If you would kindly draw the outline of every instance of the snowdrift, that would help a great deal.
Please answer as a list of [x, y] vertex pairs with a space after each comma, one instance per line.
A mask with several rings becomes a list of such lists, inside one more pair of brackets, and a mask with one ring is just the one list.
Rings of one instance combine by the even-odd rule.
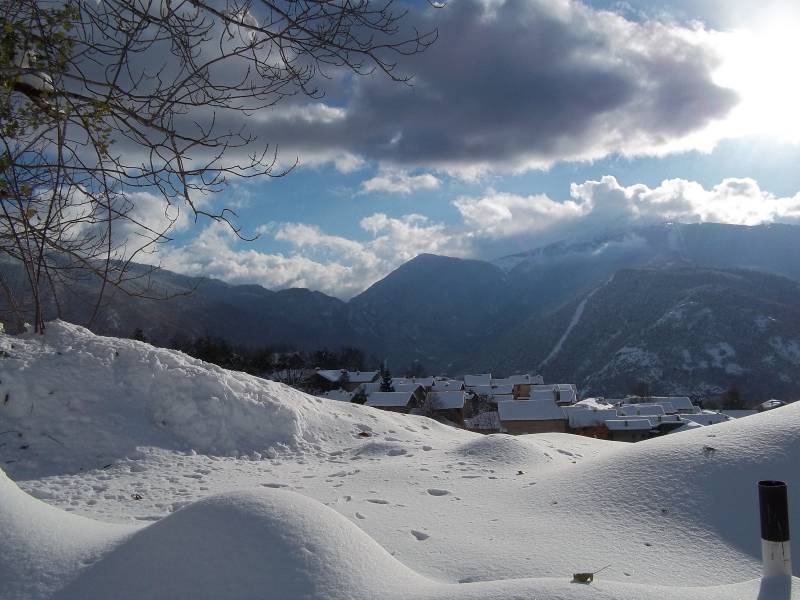
[[[54, 511], [47, 520], [59, 542], [58, 553], [41, 538], [32, 540], [40, 547], [30, 555], [36, 561], [28, 572], [3, 571], [3, 598], [51, 598], [55, 600], [119, 600], [164, 599], [218, 600], [226, 597], [241, 600], [370, 600], [375, 598], [428, 600], [509, 600], [545, 597], [551, 600], [585, 598], [713, 600], [786, 600], [786, 583], [771, 593], [760, 593], [758, 580], [735, 585], [694, 588], [647, 586], [605, 582], [585, 586], [562, 579], [523, 579], [458, 585], [431, 581], [405, 567], [348, 520], [312, 499], [287, 491], [262, 490], [221, 495], [201, 500], [130, 536], [112, 548], [109, 540], [121, 532], [114, 525], [76, 522], [74, 517]], [[28, 523], [39, 509], [33, 498], [22, 498], [15, 516]], [[51, 569], [47, 579], [40, 570], [49, 559], [61, 556], [60, 570]], [[4, 536], [0, 549], [4, 555], [15, 549]], [[79, 525], [96, 535], [69, 536], [81, 529]], [[109, 549], [99, 557], [98, 549], [104, 545]], [[10, 485], [3, 484], [4, 499]]]
[[88, 563], [132, 531], [132, 527], [104, 524], [82, 517], [66, 513], [33, 498], [21, 490], [0, 469], [0, 583], [0, 597], [6, 599], [15, 598], [46, 597], [49, 592], [61, 586], [82, 566]]
[[[22, 487], [51, 504], [37, 501], [0, 473], [0, 599], [160, 598], [325, 599], [375, 598], [419, 600], [564, 598], [786, 600], [785, 590], [760, 590], [758, 581], [760, 556], [756, 480], [774, 478], [789, 482], [791, 521], [800, 524], [800, 404], [736, 421], [632, 445], [561, 434], [483, 436], [446, 427], [429, 420], [311, 397], [286, 387], [208, 365], [179, 353], [128, 340], [98, 337], [79, 327], [56, 321], [44, 337], [0, 335], [0, 421], [3, 467]], [[591, 586], [568, 583], [572, 574], [612, 563]]]
[[216, 600], [228, 598], [278, 598], [302, 600], [322, 598], [371, 599], [381, 597], [383, 590], [415, 586], [424, 580], [393, 558], [371, 538], [338, 513], [309, 498], [288, 491], [260, 490], [213, 496], [188, 506], [141, 531], [95, 564], [55, 598], [66, 600], [126, 600], [191, 598], [195, 600]]
[[[227, 456], [262, 455], [270, 457], [285, 451], [314, 451], [326, 444], [339, 448], [380, 420], [385, 427], [409, 427], [407, 419], [355, 405], [332, 402], [304, 394], [287, 386], [240, 373], [234, 373], [174, 351], [157, 348], [141, 342], [96, 336], [81, 327], [58, 320], [49, 324], [44, 337], [31, 334], [15, 337], [0, 334], [0, 346], [8, 355], [0, 359], [0, 418], [18, 436], [12, 439], [16, 446], [26, 446], [7, 467], [18, 478], [102, 468], [120, 458], [136, 456], [136, 447], [147, 446]], [[446, 430], [444, 426], [432, 423], [431, 427]]]

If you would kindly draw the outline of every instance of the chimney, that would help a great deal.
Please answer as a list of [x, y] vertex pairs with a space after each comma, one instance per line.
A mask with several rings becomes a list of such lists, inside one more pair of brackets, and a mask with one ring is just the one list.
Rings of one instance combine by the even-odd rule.
[[765, 480], [758, 482], [762, 547], [763, 578], [792, 576], [792, 564], [791, 560], [787, 485], [784, 481]]

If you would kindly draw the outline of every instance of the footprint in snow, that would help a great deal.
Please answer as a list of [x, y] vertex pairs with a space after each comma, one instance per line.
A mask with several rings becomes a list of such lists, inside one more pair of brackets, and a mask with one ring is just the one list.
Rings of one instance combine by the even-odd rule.
[[407, 450], [403, 448], [394, 448], [387, 451], [387, 456], [398, 456], [402, 455], [407, 454]]
[[431, 489], [427, 489], [427, 493], [433, 496], [442, 496], [449, 495], [451, 491], [447, 490], [434, 488], [429, 488]]
[[271, 488], [285, 488], [289, 486], [287, 484], [275, 483], [262, 483], [261, 486]]
[[411, 534], [419, 541], [423, 541], [429, 538], [430, 536], [429, 534], [416, 530], [411, 530]]
[[376, 504], [386, 505], [390, 504], [390, 502], [386, 500], [380, 499], [367, 499], [367, 503], [368, 502]]
[[361, 519], [361, 520], [366, 519], [365, 515], [359, 512], [356, 512], [355, 515], [356, 518]]

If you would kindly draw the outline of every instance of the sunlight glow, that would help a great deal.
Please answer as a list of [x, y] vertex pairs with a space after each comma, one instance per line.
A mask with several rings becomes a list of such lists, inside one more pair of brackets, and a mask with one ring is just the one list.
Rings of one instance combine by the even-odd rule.
[[800, 143], [800, 80], [798, 76], [797, 65], [800, 58], [800, 20], [774, 14], [770, 19], [751, 30], [733, 32], [721, 41], [721, 50], [724, 62], [716, 75], [716, 80], [719, 84], [733, 89], [740, 94], [741, 100], [726, 122], [727, 133], [736, 135], [763, 134], [789, 142]]

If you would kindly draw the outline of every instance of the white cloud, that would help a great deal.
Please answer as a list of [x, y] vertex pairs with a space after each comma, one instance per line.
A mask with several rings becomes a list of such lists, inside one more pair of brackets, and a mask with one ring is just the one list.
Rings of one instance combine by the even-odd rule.
[[165, 267], [187, 274], [212, 276], [233, 283], [257, 283], [269, 288], [306, 287], [344, 298], [355, 295], [405, 262], [422, 253], [491, 259], [507, 254], [531, 249], [562, 239], [582, 238], [622, 227], [668, 221], [689, 222], [718, 222], [743, 225], [752, 225], [775, 222], [800, 222], [800, 194], [788, 197], [778, 197], [765, 191], [753, 179], [726, 179], [708, 190], [696, 182], [680, 179], [666, 180], [654, 189], [640, 183], [624, 187], [613, 177], [607, 177], [570, 186], [570, 199], [559, 201], [544, 195], [517, 195], [490, 190], [478, 197], [462, 197], [452, 202], [461, 215], [461, 222], [449, 224], [431, 221], [422, 214], [409, 214], [398, 218], [376, 213], [362, 219], [358, 225], [371, 237], [359, 240], [328, 234], [315, 225], [296, 223], [272, 223], [259, 226], [258, 231], [290, 246], [286, 253], [268, 253], [256, 250], [241, 241], [223, 224], [211, 224], [184, 246], [164, 248], [157, 256]]
[[561, 239], [586, 237], [613, 228], [669, 221], [684, 222], [714, 222], [744, 225], [753, 225], [775, 222], [794, 222], [800, 219], [800, 195], [780, 198], [762, 190], [753, 179], [726, 179], [709, 190], [698, 183], [681, 179], [666, 180], [654, 189], [642, 184], [623, 186], [611, 175], [596, 180], [570, 186], [571, 199], [560, 201], [541, 195], [525, 196], [491, 191], [479, 197], [461, 197], [454, 202], [473, 241], [472, 252], [489, 257], [539, 246]]
[[420, 190], [427, 190], [436, 189], [441, 186], [441, 181], [433, 175], [428, 173], [417, 175], [411, 175], [405, 171], [389, 171], [382, 171], [376, 176], [361, 183], [361, 188], [364, 193], [368, 193], [381, 192], [395, 194], [408, 194]]
[[191, 275], [219, 278], [230, 283], [257, 283], [269, 288], [306, 287], [344, 298], [355, 295], [406, 261], [424, 252], [460, 255], [464, 250], [456, 237], [442, 224], [430, 223], [426, 217], [414, 214], [394, 219], [380, 212], [361, 220], [360, 227], [373, 235], [368, 241], [358, 241], [326, 234], [315, 226], [297, 223], [271, 224], [257, 228], [262, 235], [273, 235], [275, 239], [289, 244], [293, 250], [288, 253], [267, 253], [248, 248], [224, 225], [215, 223], [208, 226], [186, 245], [161, 249], [156, 257], [164, 268]]

